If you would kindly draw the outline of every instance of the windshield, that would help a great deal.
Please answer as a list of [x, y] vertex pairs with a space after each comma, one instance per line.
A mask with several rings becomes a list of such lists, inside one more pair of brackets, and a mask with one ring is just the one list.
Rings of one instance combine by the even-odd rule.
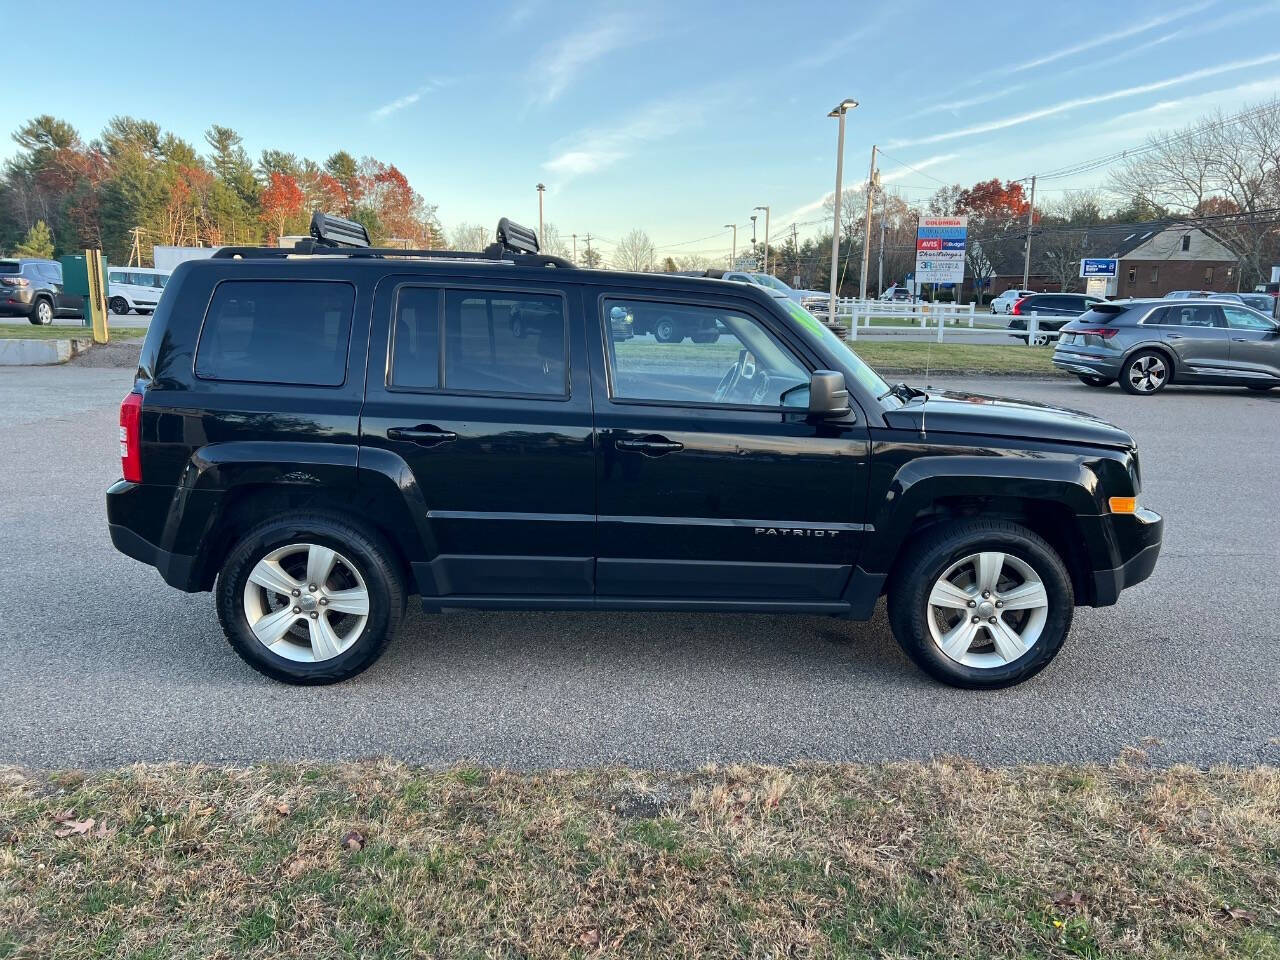
[[822, 344], [852, 372], [859, 383], [876, 398], [888, 391], [888, 384], [869, 366], [839, 337], [809, 312], [793, 300], [778, 300], [795, 321], [818, 337]]
[[760, 285], [768, 287], [783, 293], [790, 293], [793, 289], [777, 278], [767, 274], [756, 273], [750, 275], [754, 281]]
[[1248, 306], [1265, 313], [1269, 313], [1273, 305], [1273, 298], [1265, 294], [1239, 294], [1240, 299]]

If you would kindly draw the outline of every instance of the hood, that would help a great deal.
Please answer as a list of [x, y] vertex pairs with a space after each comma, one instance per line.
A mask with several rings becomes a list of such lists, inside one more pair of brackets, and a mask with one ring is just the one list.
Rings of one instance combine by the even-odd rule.
[[885, 414], [886, 421], [894, 428], [920, 430], [922, 424], [928, 434], [945, 433], [1078, 443], [1126, 449], [1135, 445], [1129, 434], [1108, 422], [1083, 412], [1069, 410], [1029, 401], [955, 392], [932, 393]]

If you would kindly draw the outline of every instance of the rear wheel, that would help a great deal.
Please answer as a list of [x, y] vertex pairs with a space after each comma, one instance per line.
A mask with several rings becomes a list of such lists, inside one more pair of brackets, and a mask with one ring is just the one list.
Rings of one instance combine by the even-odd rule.
[[683, 340], [683, 335], [679, 330], [677, 324], [672, 318], [664, 316], [659, 318], [653, 325], [654, 336], [657, 341], [663, 343], [674, 343]]
[[109, 304], [110, 311], [114, 314], [119, 315], [124, 315], [128, 313], [130, 308], [127, 300], [121, 296], [111, 297]]
[[889, 592], [889, 619], [902, 650], [925, 672], [949, 685], [978, 689], [1010, 686], [1032, 677], [1054, 659], [1073, 621], [1074, 596], [1070, 577], [1058, 553], [1039, 535], [1008, 520], [971, 520], [944, 527], [923, 538], [902, 563]]
[[54, 313], [51, 302], [45, 299], [41, 299], [36, 301], [30, 320], [33, 325], [48, 325], [52, 324], [54, 317]]
[[232, 647], [250, 666], [273, 679], [292, 684], [311, 685], [338, 682], [362, 672], [379, 657], [398, 628], [405, 610], [405, 587], [389, 546], [378, 535], [344, 519], [309, 513], [286, 515], [266, 522], [251, 530], [231, 551], [218, 578], [216, 593], [219, 620]]
[[1098, 388], [1105, 388], [1116, 382], [1114, 378], [1091, 375], [1084, 375], [1082, 374], [1077, 376], [1081, 382], [1088, 386]]
[[1170, 378], [1171, 369], [1169, 361], [1165, 355], [1153, 350], [1142, 350], [1137, 352], [1126, 361], [1123, 367], [1119, 381], [1121, 387], [1125, 392], [1135, 395], [1149, 395], [1158, 392], [1166, 386]]

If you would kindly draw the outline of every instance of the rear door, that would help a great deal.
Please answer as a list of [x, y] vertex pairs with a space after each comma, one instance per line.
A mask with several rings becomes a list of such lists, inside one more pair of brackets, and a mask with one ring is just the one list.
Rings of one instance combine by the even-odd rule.
[[683, 598], [691, 602], [778, 603], [802, 607], [839, 601], [861, 545], [868, 471], [868, 432], [860, 414], [841, 424], [809, 422], [803, 414], [814, 357], [790, 337], [784, 325], [757, 304], [722, 294], [708, 300], [618, 288], [599, 293], [587, 306], [601, 332], [611, 329], [604, 319], [615, 308], [631, 311], [656, 304], [703, 315], [718, 333], [695, 342], [663, 343], [648, 335], [620, 341], [598, 335], [589, 339], [593, 360], [596, 419], [598, 532], [597, 594], [602, 604], [617, 598]]
[[441, 597], [487, 598], [496, 604], [519, 597], [573, 597], [588, 602], [593, 590], [594, 455], [590, 391], [578, 288], [536, 281], [404, 275], [383, 277], [376, 291], [366, 401], [362, 414], [362, 450], [386, 450], [409, 469], [422, 495], [421, 516], [412, 518], [429, 530], [428, 559], [417, 575], [421, 586]]
[[1148, 318], [1143, 325], [1155, 323], [1164, 328], [1162, 339], [1175, 353], [1180, 375], [1188, 375], [1201, 379], [1211, 379], [1225, 375], [1229, 368], [1230, 339], [1221, 312], [1217, 306], [1192, 299], [1186, 299], [1170, 305]]
[[1252, 377], [1280, 379], [1280, 325], [1246, 309], [1223, 305], [1221, 309], [1225, 318], [1230, 338], [1229, 358], [1231, 367], [1238, 374]]

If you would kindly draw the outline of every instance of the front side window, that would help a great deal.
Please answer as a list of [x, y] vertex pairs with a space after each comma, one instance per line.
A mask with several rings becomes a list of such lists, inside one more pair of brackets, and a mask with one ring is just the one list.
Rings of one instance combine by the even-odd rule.
[[[807, 370], [789, 350], [758, 321], [734, 310], [675, 303], [608, 298], [603, 303], [605, 329], [610, 332], [609, 357], [613, 398], [627, 400], [771, 407], [788, 406], [787, 392], [810, 381]], [[663, 339], [652, 333], [663, 330]], [[643, 332], [632, 337], [631, 330]]]
[[450, 290], [445, 293], [444, 326], [444, 390], [543, 396], [568, 396], [565, 305], [559, 296], [519, 293]]
[[1275, 328], [1267, 319], [1248, 310], [1229, 306], [1225, 306], [1221, 308], [1226, 318], [1228, 327], [1234, 329], [1257, 330], [1271, 330]]
[[344, 383], [355, 294], [351, 284], [325, 281], [245, 281], [220, 282], [213, 294], [199, 338], [195, 364], [197, 376], [207, 379], [322, 386], [337, 386]]

